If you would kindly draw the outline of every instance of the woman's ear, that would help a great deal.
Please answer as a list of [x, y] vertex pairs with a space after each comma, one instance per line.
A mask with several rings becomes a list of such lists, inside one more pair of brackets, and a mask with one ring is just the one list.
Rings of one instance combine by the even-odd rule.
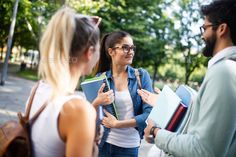
[[89, 49], [88, 47], [84, 54], [85, 58], [86, 61], [90, 61], [92, 58], [95, 50], [94, 46], [90, 46]]
[[113, 52], [112, 48], [108, 48], [108, 53], [111, 57], [112, 56]]

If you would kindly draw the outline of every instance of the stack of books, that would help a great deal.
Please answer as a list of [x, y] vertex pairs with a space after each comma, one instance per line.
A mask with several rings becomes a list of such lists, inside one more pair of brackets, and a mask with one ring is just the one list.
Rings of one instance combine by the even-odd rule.
[[186, 85], [181, 85], [177, 88], [175, 92], [169, 87], [170, 86], [165, 85], [162, 90], [158, 98], [157, 103], [153, 108], [148, 118], [149, 119], [151, 119], [162, 128], [166, 129], [173, 132], [176, 132], [181, 124], [187, 111], [189, 106], [193, 103], [194, 98], [196, 97], [197, 93], [195, 90], [190, 87]]

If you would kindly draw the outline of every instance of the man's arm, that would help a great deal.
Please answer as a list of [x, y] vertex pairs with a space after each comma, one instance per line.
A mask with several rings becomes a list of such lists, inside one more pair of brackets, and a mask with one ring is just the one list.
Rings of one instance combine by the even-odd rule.
[[204, 156], [208, 157], [215, 156], [224, 156], [233, 138], [235, 129], [235, 123], [236, 119], [235, 115], [236, 111], [236, 107], [235, 105], [236, 99], [235, 95], [236, 91], [236, 73], [232, 74], [232, 70], [227, 70], [228, 68], [224, 66], [221, 66], [217, 67], [213, 67], [210, 72], [206, 76], [203, 84], [198, 94], [197, 100], [194, 106], [194, 110], [192, 114], [191, 120], [186, 134], [179, 134], [170, 132], [162, 129], [157, 131], [155, 142], [157, 146], [165, 151], [176, 156], [190, 156], [192, 157], [197, 156]]

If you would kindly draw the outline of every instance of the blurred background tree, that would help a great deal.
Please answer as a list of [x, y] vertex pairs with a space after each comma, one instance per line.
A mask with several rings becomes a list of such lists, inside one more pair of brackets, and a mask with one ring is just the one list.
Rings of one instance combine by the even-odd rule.
[[[118, 0], [43, 0], [21, 0], [19, 5], [13, 42], [13, 47], [17, 49], [16, 54], [11, 56], [15, 62], [20, 61], [21, 56], [25, 54], [30, 50], [39, 50], [38, 44], [42, 33], [52, 14], [63, 5], [70, 6], [82, 14], [95, 15], [102, 17], [102, 23], [100, 27], [103, 36], [106, 33], [117, 30], [123, 30], [128, 32], [133, 36], [135, 44], [137, 48], [133, 65], [135, 67], [143, 67], [149, 71], [154, 83], [159, 80], [176, 80], [180, 82], [188, 84], [194, 82], [200, 84], [205, 73], [207, 60], [201, 54], [202, 45], [200, 33], [198, 27], [201, 23], [201, 17], [199, 13], [200, 0]], [[15, 0], [5, 0], [0, 2], [0, 20], [2, 21], [0, 27], [0, 61], [2, 62], [6, 52], [5, 48], [7, 43], [9, 27], [10, 28], [12, 12]]]

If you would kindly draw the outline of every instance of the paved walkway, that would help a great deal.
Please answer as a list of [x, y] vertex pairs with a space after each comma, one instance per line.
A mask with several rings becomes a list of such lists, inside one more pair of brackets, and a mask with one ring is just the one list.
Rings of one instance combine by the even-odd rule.
[[8, 76], [4, 86], [0, 86], [0, 124], [7, 120], [13, 119], [17, 119], [17, 112], [19, 111], [24, 112], [25, 103], [29, 94], [30, 94], [31, 87], [35, 84], [33, 83], [35, 82], [27, 80], [12, 76]]
[[[0, 86], [0, 125], [6, 121], [12, 119], [17, 119], [17, 112], [19, 111], [24, 112], [25, 103], [30, 93], [30, 91], [35, 82], [23, 79], [13, 76], [9, 75], [7, 79], [4, 86]], [[148, 144], [143, 140], [142, 140], [140, 148], [139, 157], [146, 157], [148, 152], [148, 151], [152, 145]]]

